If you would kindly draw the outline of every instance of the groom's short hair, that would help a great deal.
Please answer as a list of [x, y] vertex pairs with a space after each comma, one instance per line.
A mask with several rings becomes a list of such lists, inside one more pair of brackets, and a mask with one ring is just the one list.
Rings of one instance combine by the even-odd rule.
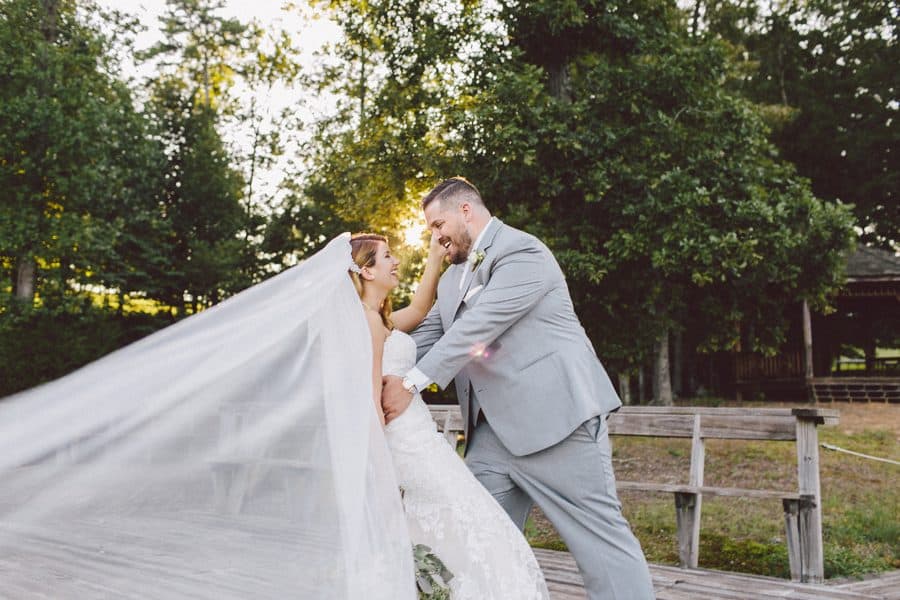
[[436, 200], [444, 207], [447, 202], [455, 200], [460, 201], [468, 200], [470, 202], [484, 206], [484, 203], [480, 193], [476, 186], [463, 177], [458, 176], [443, 180], [428, 193], [422, 200], [421, 205], [423, 209]]

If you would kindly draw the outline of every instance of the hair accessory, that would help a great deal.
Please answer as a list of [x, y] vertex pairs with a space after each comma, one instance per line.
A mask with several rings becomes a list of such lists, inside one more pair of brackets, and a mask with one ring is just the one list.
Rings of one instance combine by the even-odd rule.
[[363, 273], [362, 272], [361, 267], [351, 260], [350, 266], [348, 267], [349, 271], [359, 274]]

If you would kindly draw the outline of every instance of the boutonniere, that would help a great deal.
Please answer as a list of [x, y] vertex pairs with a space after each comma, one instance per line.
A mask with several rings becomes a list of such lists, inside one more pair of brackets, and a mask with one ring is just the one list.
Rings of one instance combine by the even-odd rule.
[[477, 251], [470, 253], [467, 260], [471, 266], [471, 269], [474, 271], [478, 266], [485, 258], [485, 252], [481, 250], [477, 250]]

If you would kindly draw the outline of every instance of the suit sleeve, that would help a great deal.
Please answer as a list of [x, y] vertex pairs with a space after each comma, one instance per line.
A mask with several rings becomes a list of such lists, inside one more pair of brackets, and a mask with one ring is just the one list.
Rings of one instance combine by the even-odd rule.
[[463, 314], [428, 351], [419, 361], [416, 367], [430, 376], [441, 388], [445, 388], [456, 374], [482, 350], [490, 345], [511, 326], [535, 306], [550, 288], [550, 280], [547, 274], [547, 255], [538, 245], [524, 247], [498, 258], [477, 303]]
[[417, 360], [426, 354], [443, 335], [444, 331], [438, 307], [438, 303], [436, 301], [425, 318], [410, 334], [417, 346]]

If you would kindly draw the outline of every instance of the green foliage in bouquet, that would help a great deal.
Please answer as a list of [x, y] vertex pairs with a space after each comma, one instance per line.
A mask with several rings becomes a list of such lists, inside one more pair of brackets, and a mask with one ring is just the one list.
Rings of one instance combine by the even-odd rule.
[[450, 600], [449, 582], [453, 579], [453, 575], [442, 562], [431, 550], [427, 545], [418, 544], [413, 547], [419, 600]]

